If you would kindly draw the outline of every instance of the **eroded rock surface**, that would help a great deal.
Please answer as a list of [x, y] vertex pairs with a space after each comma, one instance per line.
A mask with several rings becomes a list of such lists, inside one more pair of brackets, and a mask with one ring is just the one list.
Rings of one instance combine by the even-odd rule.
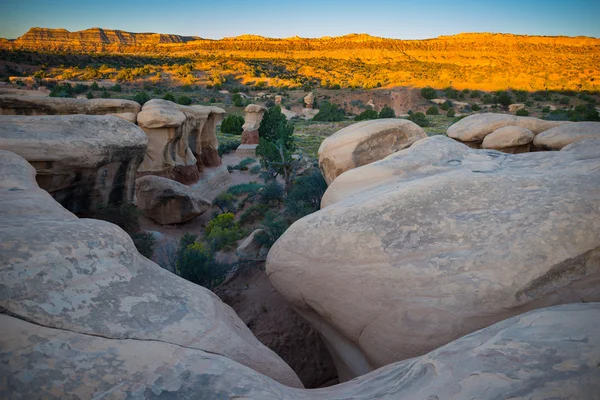
[[173, 180], [161, 177], [149, 175], [141, 177], [136, 180], [136, 205], [140, 209], [151, 219], [162, 225], [177, 224], [188, 221], [204, 213], [211, 207], [211, 203], [203, 198], [200, 194], [192, 188]]
[[96, 115], [119, 114], [129, 113], [136, 115], [140, 112], [141, 107], [137, 102], [128, 100], [118, 99], [92, 99], [70, 98], [40, 97], [29, 97], [13, 95], [0, 95], [0, 115], [62, 115], [81, 114]]
[[266, 270], [272, 283], [324, 337], [334, 356], [342, 379], [348, 379], [396, 361], [418, 356], [464, 335], [513, 315], [537, 308], [562, 303], [600, 300], [600, 139], [576, 142], [559, 152], [538, 152], [514, 155], [486, 150], [473, 150], [446, 137], [437, 136], [419, 141], [408, 149], [393, 154], [380, 161], [342, 173], [329, 187], [323, 198], [322, 209], [295, 222], [273, 246], [268, 256]]
[[113, 116], [71, 115], [57, 115], [55, 116], [0, 116], [0, 149], [8, 150], [22, 156], [34, 166], [37, 171], [36, 177], [38, 184], [66, 208], [74, 212], [82, 212], [110, 203], [133, 202], [135, 176], [138, 167], [143, 159], [147, 144], [147, 138], [143, 131], [135, 125]]
[[482, 148], [502, 151], [506, 153], [518, 153], [529, 152], [531, 143], [535, 136], [531, 130], [515, 126], [505, 126], [494, 131], [485, 137], [482, 143]]
[[129, 235], [115, 225], [99, 220], [79, 219], [58, 204], [35, 184], [35, 171], [22, 157], [0, 150], [0, 309], [3, 314], [0, 324], [1, 349], [0, 398], [13, 397], [12, 393], [23, 393], [23, 397], [40, 397], [40, 393], [62, 397], [66, 394], [89, 398], [89, 392], [107, 397], [120, 397], [121, 390], [130, 390], [131, 396], [148, 397], [173, 390], [180, 396], [192, 396], [185, 390], [192, 381], [190, 369], [198, 368], [195, 376], [206, 385], [214, 379], [208, 371], [200, 372], [213, 359], [244, 371], [259, 370], [264, 381], [269, 382], [268, 376], [286, 385], [302, 387], [295, 373], [274, 353], [261, 344], [228, 306], [224, 304], [211, 292], [164, 270], [138, 253]]
[[249, 104], [245, 109], [245, 115], [242, 135], [241, 142], [242, 145], [246, 144], [257, 145], [259, 142], [259, 132], [260, 124], [264, 115], [267, 110], [266, 107], [254, 104]]
[[416, 141], [428, 137], [423, 129], [411, 121], [400, 119], [379, 119], [377, 120], [363, 121], [349, 126], [338, 131], [324, 140], [319, 149], [319, 164], [327, 183], [331, 184], [336, 177], [346, 171], [381, 159], [392, 153], [406, 148]]
[[166, 100], [154, 99], [144, 104], [142, 111], [138, 115], [138, 124], [148, 136], [148, 149], [146, 155], [139, 169], [139, 175], [154, 175], [166, 177], [187, 184], [197, 182], [204, 167], [211, 167], [221, 165], [217, 150], [218, 144], [215, 133], [216, 124], [224, 114], [224, 110], [217, 107], [197, 106], [182, 106]]

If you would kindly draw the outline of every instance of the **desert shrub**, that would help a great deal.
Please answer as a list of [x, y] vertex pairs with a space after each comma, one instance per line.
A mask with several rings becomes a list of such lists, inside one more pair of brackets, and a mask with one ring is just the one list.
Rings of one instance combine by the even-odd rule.
[[244, 117], [232, 114], [223, 119], [220, 129], [222, 133], [228, 133], [232, 134], [241, 135], [243, 131]]
[[255, 174], [260, 174], [262, 170], [262, 169], [260, 165], [255, 165], [257, 166], [253, 166], [250, 170], [250, 173]]
[[562, 121], [560, 120], [577, 122], [580, 121], [600, 121], [600, 115], [597, 111], [592, 104], [588, 103], [587, 105], [580, 105], [576, 106], [573, 110], [556, 110], [552, 111], [544, 117], [544, 119], [551, 120], [555, 120]]
[[431, 106], [426, 112], [427, 115], [439, 115], [439, 111], [437, 107], [435, 106]]
[[275, 180], [271, 180], [262, 187], [258, 193], [258, 201], [263, 204], [277, 204], [282, 202], [284, 194], [284, 187]]
[[220, 209], [222, 213], [227, 213], [235, 209], [235, 204], [236, 198], [233, 194], [226, 192], [222, 192], [213, 199], [212, 204]]
[[409, 120], [413, 122], [422, 127], [426, 127], [429, 126], [429, 122], [425, 115], [421, 112], [417, 112], [410, 115], [409, 114], [408, 120]]
[[133, 100], [140, 104], [140, 105], [144, 105], [146, 102], [150, 100], [150, 97], [147, 92], [143, 91], [139, 92], [133, 97]]
[[232, 97], [232, 99], [234, 106], [239, 107], [243, 107], [244, 105], [243, 99], [241, 95], [239, 93], [235, 93]]
[[396, 118], [396, 115], [393, 109], [387, 105], [382, 108], [378, 115], [378, 118]]
[[546, 106], [544, 107], [543, 107], [541, 111], [544, 113], [549, 113], [550, 111], [550, 106]]
[[459, 93], [457, 90], [451, 87], [448, 87], [444, 89], [444, 92], [447, 98], [454, 99], [455, 99], [458, 97]]
[[367, 109], [355, 117], [355, 121], [361, 121], [366, 120], [377, 119], [378, 115], [377, 111], [371, 109]]
[[256, 162], [256, 160], [252, 158], [245, 158], [236, 165], [231, 168], [233, 170], [237, 170], [244, 171], [248, 170], [248, 166]]
[[318, 113], [317, 113], [313, 119], [315, 121], [326, 121], [330, 122], [337, 121], [341, 121], [345, 120], [345, 115], [343, 110], [333, 103], [327, 102], [323, 102]]
[[63, 98], [74, 97], [75, 92], [74, 91], [70, 84], [67, 84], [63, 85], [58, 85], [52, 88], [51, 93], [50, 91], [49, 97], [58, 97]]
[[481, 110], [481, 107], [477, 104], [472, 104], [471, 107], [472, 111], [477, 111]]
[[232, 248], [237, 241], [243, 237], [243, 233], [235, 221], [235, 217], [233, 213], [224, 213], [217, 216], [210, 221], [205, 229], [206, 237], [212, 248], [216, 250], [228, 249]]
[[92, 93], [93, 92], [89, 92], [86, 94], [86, 98], [89, 99], [93, 99], [94, 97]]
[[231, 269], [231, 266], [218, 263], [215, 261], [212, 252], [202, 243], [194, 241], [189, 244], [183, 237], [179, 244], [176, 257], [176, 271], [182, 278], [210, 289], [221, 283], [225, 278]]
[[238, 139], [229, 139], [225, 140], [221, 139], [219, 143], [217, 151], [218, 151], [219, 157], [221, 157], [225, 154], [227, 154], [237, 149], [237, 148], [241, 143], [242, 142]]
[[177, 103], [181, 105], [191, 105], [192, 103], [192, 101], [190, 97], [186, 96], [181, 96], [177, 99]]
[[163, 97], [163, 100], [167, 100], [172, 102], [176, 102], [175, 96], [174, 95], [170, 93], [166, 93]]
[[425, 99], [430, 100], [437, 97], [437, 91], [431, 87], [421, 88], [421, 96]]
[[528, 99], [528, 94], [526, 91], [522, 90], [513, 90], [513, 93], [515, 96], [516, 101], [522, 103], [526, 102]]
[[528, 110], [524, 109], [519, 109], [521, 110], [517, 110], [516, 113], [517, 116], [528, 116], [529, 114]]
[[449, 109], [447, 112], [446, 116], [449, 117], [454, 117], [455, 115], [455, 110], [453, 109]]
[[256, 195], [262, 187], [262, 185], [257, 183], [248, 183], [246, 184], [240, 184], [234, 185], [228, 188], [227, 192], [235, 196], [240, 196], [246, 194], [252, 196]]
[[473, 90], [472, 92], [471, 90], [470, 97], [473, 98], [479, 98], [481, 96], [481, 92], [477, 90]]
[[154, 247], [156, 243], [156, 239], [151, 233], [147, 232], [139, 231], [140, 232], [129, 233], [133, 241], [135, 246], [140, 253], [147, 258], [151, 259], [154, 253]]
[[90, 86], [90, 90], [99, 90], [99, 85], [94, 81]]
[[235, 226], [235, 217], [233, 213], [227, 212], [228, 213], [223, 213], [210, 220], [205, 229], [205, 234], [209, 236], [213, 229], [218, 227], [224, 229], [229, 229]]
[[268, 211], [265, 215], [265, 217], [261, 223], [261, 227], [264, 231], [257, 234], [256, 238], [258, 242], [262, 245], [270, 248], [281, 235], [286, 231], [289, 226], [288, 221], [284, 217], [279, 215], [273, 211]]
[[101, 98], [110, 98], [110, 92], [109, 92], [105, 89], [104, 89], [101, 94]]
[[446, 101], [440, 105], [440, 109], [445, 110], [443, 111], [448, 111], [450, 108], [452, 103], [448, 100]]
[[270, 209], [269, 205], [258, 203], [256, 203], [247, 208], [240, 216], [239, 222], [242, 225], [253, 222], [263, 219], [265, 215]]
[[110, 89], [111, 91], [116, 92], [121, 92], [122, 90], [122, 88], [120, 84], [117, 84], [113, 85]]
[[505, 107], [508, 107], [511, 103], [512, 105], [512, 98], [508, 92], [502, 91], [497, 94], [495, 103], [496, 102]]
[[285, 203], [287, 213], [294, 217], [299, 218], [303, 216], [319, 210], [322, 197], [327, 189], [327, 185], [320, 170], [315, 168], [310, 174], [297, 178], [288, 193]]
[[486, 93], [483, 97], [483, 103], [486, 104], [490, 104], [494, 103], [494, 99], [491, 95]]
[[568, 105], [570, 103], [570, 99], [567, 97], [562, 97], [559, 99], [559, 103], [564, 105]]

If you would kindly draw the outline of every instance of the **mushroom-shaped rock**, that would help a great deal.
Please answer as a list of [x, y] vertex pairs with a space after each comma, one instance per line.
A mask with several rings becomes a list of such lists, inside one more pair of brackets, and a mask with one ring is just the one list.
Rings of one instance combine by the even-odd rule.
[[259, 143], [259, 127], [265, 112], [267, 111], [266, 107], [255, 104], [249, 104], [245, 109], [245, 122], [243, 126], [243, 131], [241, 140], [241, 144], [253, 144], [255, 145]]
[[[56, 203], [49, 194], [36, 185], [34, 169], [22, 158], [10, 152], [0, 151], [0, 305], [2, 312], [0, 326], [0, 398], [15, 397], [15, 393], [23, 393], [22, 398], [56, 397], [61, 398], [128, 397], [120, 390], [125, 381], [129, 381], [130, 397], [150, 398], [157, 393], [179, 393], [179, 399], [187, 392], [182, 388], [190, 373], [188, 361], [201, 370], [213, 360], [223, 360], [245, 371], [255, 370], [287, 386], [302, 387], [295, 373], [273, 352], [261, 344], [231, 309], [209, 290], [180, 278], [155, 264], [138, 253], [129, 235], [117, 226], [104, 221], [78, 218]], [[148, 385], [147, 392], [136, 383], [140, 379]], [[211, 381], [210, 372], [205, 370], [204, 383]]]
[[310, 92], [303, 98], [306, 108], [312, 109], [314, 104], [315, 97], [313, 92]]
[[536, 136], [533, 142], [536, 147], [549, 150], [559, 150], [568, 145], [589, 138], [600, 138], [600, 122], [595, 122], [588, 121], [584, 122], [576, 122], [563, 125], [547, 130]]
[[173, 180], [156, 176], [150, 175], [141, 177], [136, 180], [136, 204], [148, 217], [162, 225], [176, 224], [188, 221], [206, 212], [211, 206], [210, 202], [201, 197], [201, 195], [192, 188]]
[[559, 152], [535, 152], [515, 155], [486, 150], [474, 150], [443, 136], [433, 136], [378, 161], [346, 172], [333, 181], [323, 197], [322, 209], [295, 222], [270, 249], [266, 266], [270, 281], [324, 337], [332, 352], [340, 373], [346, 378], [357, 376], [392, 362], [418, 356], [457, 338], [524, 311], [554, 304], [600, 300], [600, 207], [600, 140], [580, 141]]
[[74, 212], [84, 212], [109, 203], [129, 203], [133, 201], [136, 172], [144, 156], [148, 141], [146, 135], [138, 126], [113, 116], [77, 115], [54, 115], [50, 116], [0, 116], [0, 149], [8, 150], [22, 156], [36, 168], [38, 184], [66, 208]]
[[500, 128], [507, 126], [517, 126], [531, 130], [536, 135], [548, 129], [561, 125], [570, 123], [565, 121], [547, 121], [532, 117], [521, 117], [508, 114], [485, 113], [471, 115], [462, 119], [449, 127], [447, 131], [448, 136], [461, 142], [473, 148], [480, 148], [483, 140], [487, 135]]
[[482, 148], [502, 151], [506, 153], [511, 153], [515, 154], [519, 153], [528, 152], [530, 148], [530, 144], [533, 140], [535, 136], [531, 130], [515, 126], [506, 126], [496, 130], [485, 137], [482, 143]]
[[413, 122], [402, 119], [379, 119], [375, 120], [364, 121], [345, 127], [324, 140], [319, 149], [319, 164], [327, 183], [331, 184], [336, 177], [348, 170], [377, 161], [393, 153], [411, 146], [414, 142], [427, 137], [425, 131]]

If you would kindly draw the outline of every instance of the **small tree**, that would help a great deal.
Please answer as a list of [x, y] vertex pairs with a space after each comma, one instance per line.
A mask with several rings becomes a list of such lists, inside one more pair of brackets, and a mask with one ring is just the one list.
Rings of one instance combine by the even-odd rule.
[[426, 117], [422, 112], [418, 112], [410, 115], [408, 118], [411, 121], [422, 127], [426, 127], [429, 126], [429, 122]]
[[150, 97], [147, 92], [143, 91], [142, 92], [138, 92], [134, 97], [133, 100], [140, 104], [140, 105], [144, 105], [146, 102], [150, 100]]
[[236, 198], [233, 194], [226, 192], [222, 192], [214, 198], [212, 204], [220, 209], [222, 213], [227, 213], [233, 210], [235, 205]]
[[239, 107], [243, 107], [244, 105], [243, 99], [241, 95], [239, 93], [235, 93], [232, 97], [232, 99], [234, 106]]
[[92, 93], [93, 92], [89, 92], [86, 94], [86, 98], [89, 99], [93, 99], [94, 97]]
[[512, 105], [512, 99], [510, 95], [506, 92], [503, 91], [498, 93], [496, 98], [496, 102], [505, 107], [508, 107], [511, 103]]
[[98, 86], [97, 82], [94, 81], [90, 87], [91, 90], [99, 90], [99, 84]]
[[355, 121], [361, 121], [366, 120], [377, 119], [378, 115], [376, 111], [371, 109], [367, 109], [360, 114], [355, 117]]
[[116, 84], [110, 88], [114, 92], [121, 92], [122, 90], [122, 88], [120, 84]]
[[436, 97], [437, 95], [437, 91], [431, 87], [421, 88], [421, 96], [425, 99], [430, 100]]
[[187, 96], [180, 96], [177, 101], [178, 104], [183, 105], [188, 105], [192, 104], [192, 99]]
[[455, 115], [455, 110], [453, 109], [449, 109], [447, 112], [447, 117], [454, 117]]
[[345, 115], [344, 111], [335, 104], [327, 102], [323, 102], [320, 106], [319, 112], [313, 117], [313, 121], [326, 121], [330, 122], [341, 121], [345, 120]]
[[396, 118], [396, 115], [393, 109], [387, 105], [382, 108], [378, 115], [378, 118], [382, 119], [383, 118]]
[[166, 93], [163, 97], [164, 100], [167, 100], [172, 102], [176, 102], [176, 100], [173, 94], [169, 93]]
[[223, 119], [220, 129], [222, 133], [228, 133], [232, 134], [241, 135], [243, 131], [244, 117], [232, 114]]
[[439, 111], [437, 107], [435, 106], [431, 106], [426, 112], [427, 115], [439, 115]]

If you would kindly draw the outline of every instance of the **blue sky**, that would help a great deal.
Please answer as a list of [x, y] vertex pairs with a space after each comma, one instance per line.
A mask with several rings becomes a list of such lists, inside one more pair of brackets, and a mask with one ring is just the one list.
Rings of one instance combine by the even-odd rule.
[[600, 0], [541, 1], [511, 0], [456, 0], [452, 1], [354, 0], [222, 0], [200, 1], [166, 0], [75, 0], [0, 0], [0, 37], [16, 38], [33, 26], [68, 29], [72, 31], [95, 27], [124, 30], [134, 32], [159, 32], [215, 38], [250, 33], [273, 37], [287, 37], [297, 35], [305, 37], [335, 36], [351, 33], [367, 33], [378, 36], [406, 39], [428, 38], [463, 32], [499, 32], [520, 34], [586, 36], [600, 37]]

